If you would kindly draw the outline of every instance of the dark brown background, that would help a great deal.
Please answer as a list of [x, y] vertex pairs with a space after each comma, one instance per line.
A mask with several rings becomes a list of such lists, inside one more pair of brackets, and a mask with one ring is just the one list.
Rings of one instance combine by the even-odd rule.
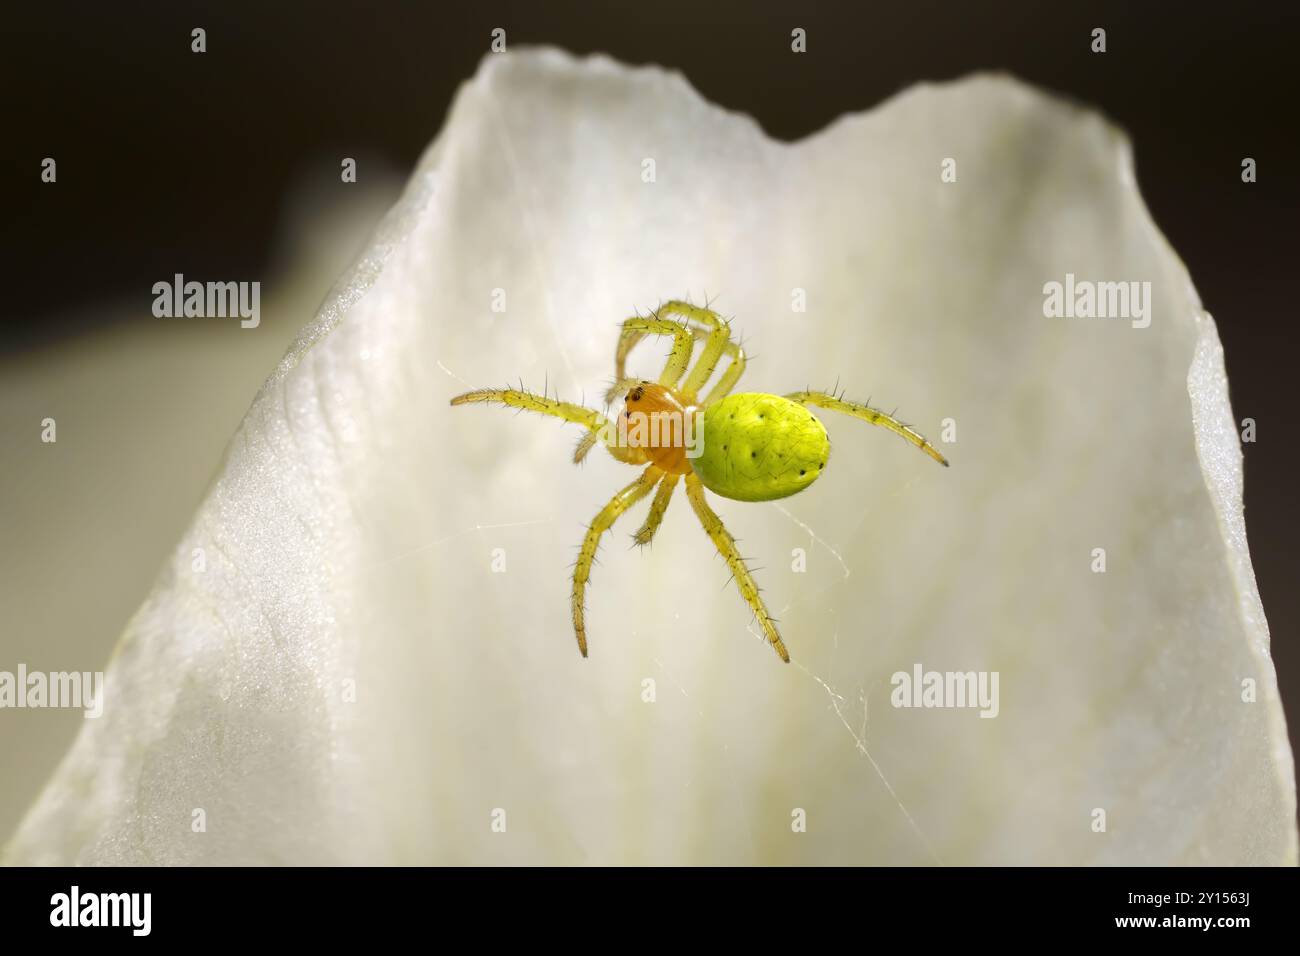
[[[407, 170], [444, 120], [454, 88], [474, 71], [495, 26], [504, 27], [511, 44], [542, 43], [678, 67], [708, 99], [755, 116], [772, 135], [791, 140], [816, 130], [843, 112], [862, 110], [915, 81], [997, 68], [1097, 106], [1130, 131], [1141, 189], [1160, 227], [1186, 262], [1224, 341], [1235, 414], [1258, 420], [1258, 442], [1246, 447], [1246, 516], [1254, 561], [1289, 717], [1300, 714], [1300, 557], [1294, 544], [1298, 433], [1292, 376], [1299, 337], [1294, 330], [1297, 203], [1297, 4], [1254, 3], [1198, 11], [1173, 3], [1061, 5], [1037, 2], [841, 4], [492, 2], [444, 11], [442, 4], [337, 2], [238, 4], [226, 3], [50, 3], [6, 9], [0, 75], [5, 93], [2, 236], [5, 285], [0, 349], [19, 352], [75, 336], [94, 320], [96, 303], [144, 295], [160, 275], [263, 275], [283, 197], [303, 171], [343, 155], [377, 156]], [[58, 159], [58, 188], [42, 187], [38, 164], [47, 154]], [[198, 25], [208, 30], [207, 55], [190, 54], [189, 30]], [[809, 52], [795, 57], [788, 49], [793, 26], [807, 28]], [[1090, 53], [1090, 30], [1099, 25], [1108, 31], [1108, 53]], [[1258, 183], [1242, 184], [1239, 164], [1246, 155], [1258, 160]]]

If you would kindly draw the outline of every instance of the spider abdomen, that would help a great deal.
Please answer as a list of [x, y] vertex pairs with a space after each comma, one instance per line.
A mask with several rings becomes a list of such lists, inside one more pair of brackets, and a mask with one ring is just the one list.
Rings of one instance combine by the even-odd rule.
[[830, 445], [825, 426], [802, 405], [782, 397], [761, 393], [739, 393], [724, 398], [704, 408], [702, 453], [690, 459], [691, 466], [705, 487], [722, 496], [742, 501], [763, 501], [781, 498], [797, 493], [815, 481], [827, 463]]

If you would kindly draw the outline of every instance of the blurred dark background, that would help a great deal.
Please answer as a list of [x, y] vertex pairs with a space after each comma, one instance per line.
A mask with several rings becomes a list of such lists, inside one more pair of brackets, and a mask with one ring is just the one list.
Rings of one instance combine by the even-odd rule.
[[[494, 2], [478, 3], [224, 3], [14, 3], [5, 10], [0, 75], [5, 93], [2, 234], [5, 283], [0, 349], [12, 356], [69, 340], [98, 322], [98, 304], [150, 298], [151, 283], [174, 272], [239, 277], [264, 274], [284, 197], [303, 173], [325, 162], [336, 177], [340, 156], [372, 156], [407, 171], [442, 124], [456, 86], [474, 72], [496, 26], [506, 29], [510, 45], [542, 43], [681, 69], [706, 98], [756, 117], [770, 135], [792, 140], [817, 130], [842, 113], [865, 109], [914, 82], [997, 68], [1095, 106], [1127, 129], [1133, 141], [1141, 190], [1158, 224], [1186, 263], [1223, 339], [1236, 416], [1256, 418], [1259, 441], [1246, 446], [1246, 514], [1253, 557], [1290, 721], [1300, 715], [1300, 554], [1295, 545], [1297, 417], [1292, 405], [1296, 311], [1286, 285], [1296, 272], [1298, 119], [1296, 67], [1300, 6], [1284, 2], [1227, 5], [983, 3], [654, 3]], [[40, 162], [46, 155], [58, 159], [57, 189], [40, 183]], [[790, 30], [808, 30], [808, 54], [790, 54]], [[1258, 160], [1258, 182], [1242, 184], [1240, 163], [1247, 155]], [[207, 30], [207, 53], [190, 53], [190, 30]], [[1090, 52], [1090, 31], [1107, 30], [1107, 53]]]

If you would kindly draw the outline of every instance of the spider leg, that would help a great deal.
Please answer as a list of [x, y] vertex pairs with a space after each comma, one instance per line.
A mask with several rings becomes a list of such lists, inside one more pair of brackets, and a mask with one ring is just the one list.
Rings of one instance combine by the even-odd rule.
[[572, 619], [579, 648], [583, 658], [587, 656], [584, 610], [585, 589], [601, 536], [609, 529], [620, 515], [650, 492], [664, 472], [652, 465], [645, 470], [636, 480], [618, 492], [594, 518], [587, 531], [573, 575], [572, 606]]
[[728, 564], [738, 588], [758, 620], [770, 642], [782, 660], [788, 663], [790, 659], [777, 628], [764, 603], [754, 580], [736, 546], [735, 541], [719, 517], [709, 506], [704, 495], [704, 486], [694, 473], [686, 475], [686, 492], [692, 506], [704, 529]]
[[674, 342], [669, 358], [659, 379], [659, 384], [675, 387], [688, 366], [694, 345], [694, 337], [689, 327], [673, 320], [654, 315], [650, 317], [633, 317], [624, 321], [615, 355], [615, 383], [607, 393], [606, 404], [610, 404], [618, 397], [623, 385], [628, 379], [626, 372], [626, 361], [632, 349], [647, 335], [670, 335], [674, 337]]
[[599, 433], [596, 431], [585, 431], [574, 449], [573, 464], [581, 464], [591, 449], [596, 444], [599, 439]]
[[819, 392], [804, 391], [789, 394], [783, 397], [805, 405], [812, 405], [841, 412], [888, 429], [901, 436], [941, 464], [947, 467], [949, 463], [930, 441], [903, 422], [868, 405], [846, 401], [833, 395]]
[[[743, 373], [746, 365], [746, 357], [742, 347], [733, 340], [728, 339], [724, 350], [731, 360], [726, 370], [720, 377], [703, 401], [702, 405], [708, 405], [724, 397], [732, 391]], [[703, 330], [695, 330], [697, 338], [707, 338], [708, 334]]]
[[667, 472], [660, 481], [658, 489], [645, 522], [634, 537], [635, 544], [643, 546], [649, 544], [660, 525], [671, 500], [675, 488], [681, 476]]
[[[606, 403], [612, 403], [630, 380], [626, 377], [626, 361], [631, 350], [648, 334], [674, 335], [674, 347], [659, 383], [675, 388], [687, 368], [695, 340], [704, 341], [706, 351], [711, 340], [722, 342], [721, 351], [708, 361], [708, 370], [697, 387], [701, 387], [716, 366], [721, 354], [726, 354], [731, 360], [727, 370], [706, 398], [705, 405], [729, 393], [745, 370], [744, 350], [727, 335], [718, 334], [726, 325], [712, 310], [697, 307], [685, 302], [675, 300], [664, 304], [649, 319], [633, 318], [625, 322], [616, 353], [615, 385], [607, 392]], [[691, 337], [688, 343], [683, 343], [681, 331], [687, 329]], [[665, 317], [673, 314], [686, 321], [680, 323]]]
[[[699, 324], [707, 331], [700, 357], [680, 387], [689, 401], [693, 401], [697, 393], [713, 374], [722, 356], [730, 351], [731, 337], [729, 324], [710, 309], [695, 306], [675, 299], [661, 306], [657, 314], [674, 314]], [[740, 350], [736, 346], [736, 353], [733, 357], [733, 367]]]
[[605, 406], [607, 410], [615, 402], [620, 399], [625, 397], [627, 392], [633, 387], [642, 382], [642, 379], [635, 377], [628, 377], [614, 380], [607, 391], [605, 397]]
[[567, 422], [581, 425], [588, 430], [589, 438], [584, 438], [575, 454], [575, 462], [580, 461], [595, 442], [603, 440], [612, 456], [621, 461], [629, 461], [629, 449], [618, 445], [616, 431], [612, 423], [600, 413], [583, 406], [515, 389], [486, 389], [472, 391], [452, 398], [450, 402], [452, 406], [476, 403], [496, 403], [562, 419]]

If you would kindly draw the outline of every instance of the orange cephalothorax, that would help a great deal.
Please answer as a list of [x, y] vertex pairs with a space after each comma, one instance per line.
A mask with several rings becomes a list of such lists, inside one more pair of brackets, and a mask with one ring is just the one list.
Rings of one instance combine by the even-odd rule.
[[618, 419], [619, 440], [628, 447], [640, 449], [645, 461], [670, 474], [685, 475], [691, 471], [687, 453], [699, 440], [696, 406], [685, 404], [673, 389], [650, 382], [640, 382], [629, 389], [625, 399], [625, 407]]

